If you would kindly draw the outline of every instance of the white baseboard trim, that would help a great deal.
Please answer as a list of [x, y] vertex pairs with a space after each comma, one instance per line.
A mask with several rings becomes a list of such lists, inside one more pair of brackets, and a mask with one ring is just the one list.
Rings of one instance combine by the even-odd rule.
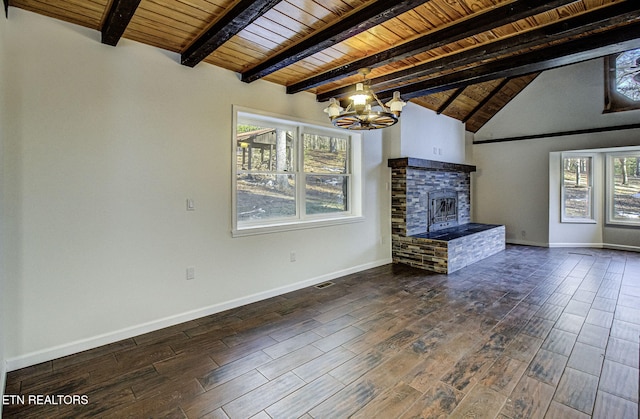
[[548, 245], [547, 243], [543, 243], [531, 241], [516, 239], [507, 239], [504, 241], [508, 244], [521, 245], [528, 246], [543, 247], [547, 247]]
[[548, 247], [551, 248], [603, 248], [606, 246], [602, 243], [549, 243]]
[[548, 247], [553, 248], [595, 248], [617, 250], [629, 251], [640, 252], [640, 247], [636, 246], [614, 244], [604, 243], [549, 243]]
[[623, 250], [627, 251], [640, 252], [640, 247], [638, 246], [623, 245], [613, 244], [604, 244], [604, 248], [608, 249], [617, 250]]
[[94, 348], [137, 336], [157, 330], [203, 317], [294, 291], [365, 270], [392, 263], [392, 258], [386, 258], [312, 278], [292, 284], [209, 306], [130, 327], [57, 346], [11, 358], [6, 360], [6, 371], [12, 371]]

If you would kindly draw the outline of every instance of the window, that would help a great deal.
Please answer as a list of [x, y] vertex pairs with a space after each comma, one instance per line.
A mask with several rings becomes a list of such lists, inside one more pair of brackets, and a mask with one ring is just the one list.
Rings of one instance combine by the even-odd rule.
[[562, 222], [595, 222], [593, 207], [593, 157], [590, 155], [563, 153], [562, 160], [562, 169], [561, 206], [562, 210], [561, 219]]
[[607, 154], [607, 223], [612, 224], [632, 226], [640, 226], [640, 150], [621, 153]]
[[635, 49], [619, 54], [610, 55], [605, 58], [605, 112], [615, 112], [636, 109], [640, 109], [640, 49]]
[[348, 204], [350, 179], [349, 168], [349, 139], [337, 137], [333, 135], [322, 135], [306, 132], [302, 135], [305, 184], [305, 211], [306, 215], [347, 212], [349, 208]]
[[234, 211], [233, 230], [234, 236], [292, 229], [354, 221], [360, 218], [360, 187], [359, 142], [345, 131], [321, 127], [254, 112], [235, 107], [234, 162]]

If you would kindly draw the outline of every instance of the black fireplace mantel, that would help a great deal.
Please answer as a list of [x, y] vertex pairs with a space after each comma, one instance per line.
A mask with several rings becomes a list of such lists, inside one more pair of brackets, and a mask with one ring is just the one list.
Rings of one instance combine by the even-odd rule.
[[461, 172], [468, 173], [476, 171], [476, 166], [463, 164], [445, 162], [407, 157], [402, 158], [388, 159], [388, 167], [393, 168], [412, 168], [432, 171], [453, 172]]

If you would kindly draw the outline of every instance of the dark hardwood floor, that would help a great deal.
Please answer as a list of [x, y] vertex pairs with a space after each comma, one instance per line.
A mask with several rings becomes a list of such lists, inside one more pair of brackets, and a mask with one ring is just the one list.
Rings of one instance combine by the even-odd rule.
[[207, 418], [397, 418], [439, 417], [536, 418], [638, 418], [640, 310], [640, 253], [593, 249], [553, 249], [507, 245], [507, 250], [451, 275], [438, 275], [398, 265], [389, 265], [341, 278], [328, 287], [305, 289], [14, 372], [8, 374], [6, 395], [84, 395], [88, 404], [4, 406], [4, 417]]

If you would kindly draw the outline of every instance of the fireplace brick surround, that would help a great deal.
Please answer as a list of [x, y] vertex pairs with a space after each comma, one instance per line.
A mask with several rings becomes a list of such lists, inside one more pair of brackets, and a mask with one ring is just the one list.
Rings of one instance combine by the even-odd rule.
[[[412, 158], [389, 159], [388, 164], [392, 172], [391, 194], [392, 248], [393, 261], [436, 272], [448, 274], [505, 249], [505, 227], [501, 225], [492, 225], [471, 223], [470, 173], [476, 171], [475, 166]], [[444, 190], [457, 192], [457, 226], [429, 232], [429, 194]]]

